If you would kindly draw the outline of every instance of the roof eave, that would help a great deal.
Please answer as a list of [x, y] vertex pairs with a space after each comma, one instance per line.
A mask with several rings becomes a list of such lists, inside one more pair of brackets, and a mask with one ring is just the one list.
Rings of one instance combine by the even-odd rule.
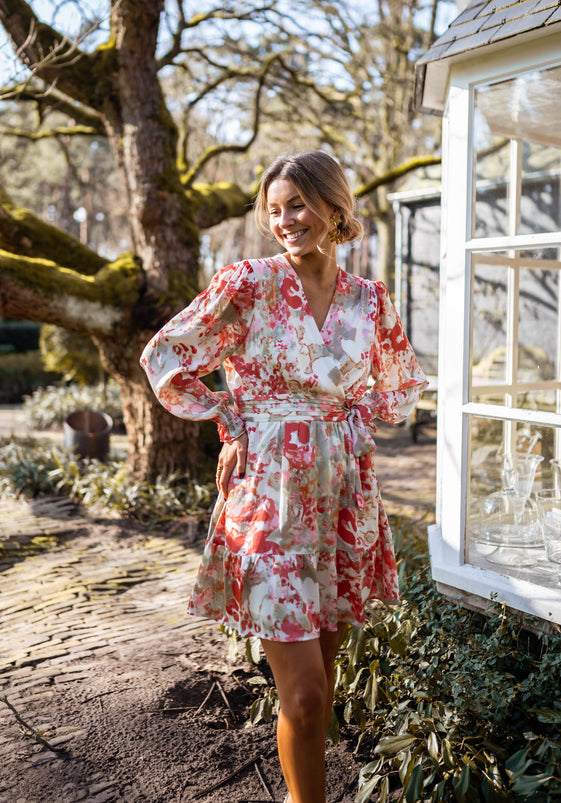
[[415, 70], [415, 107], [419, 112], [442, 116], [445, 105], [451, 67], [456, 64], [476, 58], [480, 58], [490, 51], [494, 52], [512, 46], [512, 40], [516, 39], [516, 45], [537, 39], [542, 36], [561, 32], [561, 22], [541, 27], [492, 41], [476, 48], [468, 48], [464, 51], [457, 52], [448, 57], [422, 58], [417, 62]]

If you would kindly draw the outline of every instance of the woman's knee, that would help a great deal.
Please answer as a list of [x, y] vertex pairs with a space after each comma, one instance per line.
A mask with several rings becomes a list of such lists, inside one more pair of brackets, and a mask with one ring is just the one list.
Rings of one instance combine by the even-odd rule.
[[283, 714], [290, 720], [294, 727], [305, 729], [316, 727], [318, 721], [323, 721], [327, 699], [328, 690], [325, 675], [318, 675], [314, 677], [306, 677], [300, 683], [296, 683], [289, 691], [281, 695], [280, 703]]

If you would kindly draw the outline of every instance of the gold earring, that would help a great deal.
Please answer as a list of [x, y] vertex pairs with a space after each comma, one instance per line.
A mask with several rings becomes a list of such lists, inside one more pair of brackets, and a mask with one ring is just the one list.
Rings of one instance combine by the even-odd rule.
[[340, 244], [343, 242], [343, 235], [339, 228], [339, 224], [341, 223], [341, 217], [334, 214], [329, 219], [330, 224], [333, 228], [328, 232], [328, 237], [331, 243]]

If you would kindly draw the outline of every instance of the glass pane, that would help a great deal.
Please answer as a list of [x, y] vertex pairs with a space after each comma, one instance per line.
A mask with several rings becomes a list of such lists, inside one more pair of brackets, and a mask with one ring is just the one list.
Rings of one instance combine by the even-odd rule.
[[518, 233], [525, 234], [551, 231], [561, 229], [561, 218], [559, 201], [560, 189], [559, 179], [561, 164], [561, 147], [528, 142], [524, 143], [521, 173], [520, 224]]
[[471, 289], [472, 305], [470, 353], [471, 378], [470, 401], [526, 409], [561, 412], [561, 357], [559, 350], [561, 331], [559, 292], [561, 262], [557, 258], [557, 249], [550, 248], [546, 251], [524, 252], [514, 250], [474, 256], [473, 280]]
[[[556, 412], [556, 392], [553, 390], [535, 390], [517, 394], [516, 407], [520, 409], [529, 409]], [[502, 402], [494, 402], [500, 404]]]
[[468, 563], [509, 576], [519, 577], [551, 587], [555, 586], [560, 568], [549, 561], [546, 554], [536, 501], [536, 492], [548, 488], [561, 489], [561, 472], [556, 461], [561, 451], [561, 431], [551, 427], [537, 427], [531, 425], [470, 416], [469, 467], [466, 525], [465, 559]]
[[504, 406], [507, 406], [508, 402], [506, 394], [490, 394], [486, 392], [478, 392], [478, 388], [474, 387], [472, 390], [471, 401], [477, 402], [483, 404], [492, 404]]
[[518, 341], [518, 381], [526, 383], [554, 379], [557, 361], [559, 320], [559, 262], [551, 263], [558, 266], [554, 269], [548, 269], [546, 260], [535, 260], [534, 267], [529, 260], [526, 267], [520, 267]]
[[561, 229], [561, 216], [559, 198], [559, 178], [561, 170], [561, 143], [558, 102], [561, 91], [561, 67], [522, 73], [517, 78], [480, 87], [475, 92], [474, 122], [475, 170], [475, 198], [474, 237], [554, 231]]
[[506, 365], [507, 351], [506, 327], [508, 295], [508, 267], [504, 265], [483, 264], [475, 265], [473, 282], [471, 355], [470, 364], [472, 368], [472, 383], [476, 392], [478, 385], [505, 384], [507, 377]]

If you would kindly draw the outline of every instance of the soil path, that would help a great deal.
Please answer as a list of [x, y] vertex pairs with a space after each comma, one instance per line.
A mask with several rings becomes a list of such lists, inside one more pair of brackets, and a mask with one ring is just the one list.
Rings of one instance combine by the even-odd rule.
[[[214, 623], [185, 616], [185, 604], [202, 549], [201, 532], [195, 541], [189, 527], [150, 532], [128, 520], [94, 517], [63, 505], [48, 503], [42, 507], [0, 501], [0, 760], [0, 803], [109, 803], [115, 801], [158, 803], [237, 803], [283, 800], [285, 790], [277, 760], [273, 726], [264, 723], [244, 728], [249, 706], [261, 688], [250, 683], [253, 677], [269, 678], [266, 666], [253, 667], [244, 656], [229, 660], [227, 639]], [[381, 427], [378, 433], [377, 467], [389, 516], [431, 522], [434, 514], [435, 461], [434, 432], [426, 431], [414, 445], [406, 427]], [[355, 732], [343, 727], [340, 744], [328, 747], [328, 803], [353, 803], [360, 763], [353, 755]]]

